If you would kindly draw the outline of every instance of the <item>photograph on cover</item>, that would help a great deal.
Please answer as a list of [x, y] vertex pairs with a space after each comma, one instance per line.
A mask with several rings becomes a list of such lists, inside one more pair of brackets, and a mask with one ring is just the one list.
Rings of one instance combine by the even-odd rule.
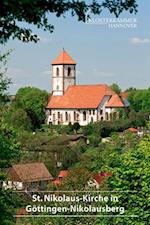
[[150, 219], [150, 68], [150, 31], [149, 18], [150, 2], [137, 0], [89, 0], [85, 1], [69, 0], [1, 0], [0, 5], [0, 141], [0, 225], [7, 225], [150, 225]]

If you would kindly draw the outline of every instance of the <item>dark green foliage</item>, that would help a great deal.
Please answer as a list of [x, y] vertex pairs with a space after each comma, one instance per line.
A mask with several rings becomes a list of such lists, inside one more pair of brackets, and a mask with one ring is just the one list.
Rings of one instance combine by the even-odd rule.
[[93, 146], [93, 147], [97, 147], [99, 144], [101, 140], [101, 136], [99, 135], [94, 134], [89, 136], [88, 135], [89, 143], [89, 144]]
[[90, 9], [93, 14], [100, 14], [103, 9], [107, 9], [117, 17], [124, 11], [128, 11], [131, 13], [137, 13], [137, 5], [136, 0], [127, 0], [123, 1], [119, 0], [118, 1], [106, 0], [100, 3], [94, 0], [90, 3], [86, 3], [86, 1], [73, 1], [59, 0], [55, 1], [45, 0], [37, 0], [39, 1], [34, 0], [30, 1], [31, 0], [18, 0], [20, 1], [12, 0], [10, 1], [6, 0], [2, 0], [0, 3], [0, 43], [5, 43], [11, 38], [15, 39], [16, 38], [22, 41], [27, 42], [31, 41], [36, 42], [39, 40], [38, 36], [35, 34], [33, 34], [31, 29], [22, 27], [25, 26], [21, 22], [25, 22], [29, 24], [35, 25], [36, 27], [45, 31], [53, 32], [54, 28], [49, 22], [48, 15], [54, 13], [56, 17], [65, 16], [69, 12], [72, 16], [76, 16], [79, 21], [85, 21], [85, 16], [86, 12]]
[[150, 112], [150, 89], [140, 90], [134, 90], [134, 89], [129, 92], [129, 94], [128, 99], [130, 103], [131, 108], [135, 110], [137, 112]]
[[17, 193], [10, 190], [6, 190], [0, 189], [0, 211], [1, 225], [15, 225], [16, 223], [16, 218], [12, 215], [15, 215], [17, 210], [21, 205], [22, 200], [21, 199], [19, 195]]
[[5, 118], [5, 122], [10, 126], [18, 130], [31, 130], [32, 126], [31, 121], [25, 110], [20, 108], [16, 108], [10, 107], [8, 111], [7, 113], [6, 111]]
[[45, 109], [48, 99], [48, 93], [45, 91], [41, 90], [37, 88], [31, 87], [26, 87], [24, 88], [20, 88], [17, 93], [16, 95], [15, 104], [17, 108], [21, 108], [25, 110], [27, 114], [30, 118], [32, 123], [33, 128], [39, 128], [42, 123], [44, 123], [45, 119]]
[[80, 124], [77, 122], [73, 124], [72, 129], [75, 130], [76, 134], [77, 132], [80, 128]]
[[127, 117], [125, 118], [112, 121], [103, 121], [92, 124], [92, 123], [87, 125], [84, 129], [84, 133], [85, 135], [90, 134], [99, 135], [102, 137], [106, 137], [110, 136], [112, 132], [121, 132], [131, 127], [137, 127], [146, 126], [146, 120], [148, 119], [148, 115], [143, 113], [137, 113], [132, 111], [131, 113], [130, 111], [128, 118]]
[[128, 191], [128, 194], [122, 193], [119, 194], [120, 200], [120, 205], [124, 206], [126, 210], [125, 215], [137, 215], [136, 220], [130, 217], [120, 218], [116, 218], [112, 219], [110, 224], [114, 225], [115, 224], [122, 224], [129, 225], [136, 224], [149, 225], [149, 212], [150, 198], [149, 200], [150, 192], [150, 173], [149, 175], [150, 167], [150, 136], [148, 136], [143, 138], [140, 143], [131, 148], [129, 148], [121, 155], [115, 154], [115, 160], [121, 163], [114, 165], [108, 168], [113, 174], [112, 178], [110, 179], [109, 186], [110, 189], [121, 191]]
[[8, 102], [8, 99], [6, 95], [6, 92], [11, 83], [11, 79], [6, 76], [7, 68], [5, 67], [7, 62], [8, 56], [9, 56], [11, 51], [6, 52], [5, 54], [2, 54], [0, 51], [0, 104], [5, 103], [7, 100]]
[[8, 168], [11, 164], [13, 159], [14, 160], [18, 160], [20, 156], [20, 145], [17, 141], [15, 132], [10, 128], [4, 124], [3, 123], [0, 127], [0, 160], [0, 168]]
[[15, 132], [3, 124], [4, 125], [0, 125], [0, 214], [1, 222], [0, 220], [1, 225], [11, 225], [15, 224], [15, 218], [12, 217], [15, 213], [20, 201], [16, 194], [14, 194], [10, 191], [4, 190], [2, 188], [2, 184], [5, 179], [6, 181], [6, 172], [8, 168], [9, 167], [14, 163], [16, 163], [19, 159], [21, 155], [20, 148], [20, 144], [17, 142]]
[[119, 84], [113, 83], [114, 84], [110, 85], [110, 87], [116, 94], [120, 94], [121, 90], [121, 88], [117, 85]]

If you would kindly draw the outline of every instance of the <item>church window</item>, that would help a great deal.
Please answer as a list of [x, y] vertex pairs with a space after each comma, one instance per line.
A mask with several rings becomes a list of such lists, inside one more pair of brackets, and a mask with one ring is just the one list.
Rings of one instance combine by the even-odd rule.
[[93, 110], [93, 115], [95, 115], [95, 110]]
[[74, 110], [74, 121], [76, 121], [76, 112]]
[[56, 75], [59, 76], [59, 68], [57, 66], [56, 71]]
[[50, 117], [52, 113], [50, 108], [49, 113]]
[[68, 114], [69, 113], [65, 112], [65, 120], [68, 121]]
[[89, 115], [91, 115], [91, 110], [89, 110]]
[[68, 76], [72, 75], [71, 74], [71, 69], [72, 68], [68, 67]]
[[93, 117], [91, 117], [91, 123], [93, 123], [94, 119], [93, 121]]
[[108, 112], [106, 112], [106, 120], [108, 120], [109, 119], [108, 114]]
[[53, 122], [55, 122], [55, 113], [53, 113]]
[[57, 113], [58, 119], [60, 119], [60, 112]]
[[103, 110], [101, 108], [100, 113], [101, 116], [103, 114]]
[[83, 114], [83, 119], [85, 122], [86, 118], [86, 111], [84, 111]]
[[57, 92], [59, 89], [59, 85], [57, 85], [56, 88]]

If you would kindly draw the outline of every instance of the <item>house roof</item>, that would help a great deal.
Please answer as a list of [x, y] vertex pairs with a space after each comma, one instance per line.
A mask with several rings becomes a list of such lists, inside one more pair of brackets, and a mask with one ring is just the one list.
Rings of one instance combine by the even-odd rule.
[[126, 130], [134, 133], [137, 133], [138, 131], [138, 129], [132, 127], [130, 128], [129, 128]]
[[99, 172], [101, 173], [94, 174], [94, 179], [98, 184], [102, 183], [106, 176], [107, 177], [111, 177], [112, 175], [112, 173], [108, 172]]
[[63, 49], [63, 50], [58, 56], [52, 63], [52, 65], [69, 64], [75, 65], [76, 63], [68, 53]]
[[110, 96], [110, 97], [115, 94], [114, 93], [106, 84], [99, 84], [95, 85], [75, 85], [69, 86], [63, 96], [54, 96], [52, 95], [48, 103], [47, 108], [51, 108], [51, 109], [55, 108], [60, 109], [70, 108], [75, 109], [87, 109], [89, 108], [96, 109], [99, 105], [105, 96]]
[[15, 181], [30, 182], [42, 180], [49, 180], [53, 179], [52, 175], [49, 172], [46, 167], [43, 163], [28, 163], [26, 164], [20, 164], [14, 165], [9, 169], [9, 173], [12, 180]]
[[107, 104], [106, 107], [111, 107], [109, 108], [114, 107], [112, 108], [116, 107], [120, 107], [118, 108], [123, 107], [124, 107], [124, 105], [120, 97], [116, 94], [114, 94], [110, 99]]
[[67, 176], [68, 176], [69, 172], [68, 170], [61, 170], [59, 173], [58, 178], [63, 178]]
[[128, 92], [122, 92], [119, 94], [121, 98], [126, 99], [128, 98]]

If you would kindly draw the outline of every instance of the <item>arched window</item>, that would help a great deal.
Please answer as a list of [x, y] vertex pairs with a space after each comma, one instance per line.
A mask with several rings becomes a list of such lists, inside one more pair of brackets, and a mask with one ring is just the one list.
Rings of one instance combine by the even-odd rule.
[[65, 120], [68, 121], [68, 112], [65, 112]]
[[86, 111], [83, 111], [83, 119], [85, 122], [86, 118]]
[[68, 76], [72, 75], [71, 74], [71, 69], [72, 68], [68, 67]]
[[56, 88], [57, 92], [59, 89], [59, 85], [57, 85]]
[[106, 112], [106, 120], [109, 120], [108, 112]]
[[76, 121], [76, 112], [74, 110], [74, 121]]
[[59, 76], [59, 68], [57, 66], [56, 71], [56, 75]]
[[60, 119], [60, 113], [59, 111], [57, 115], [58, 119]]

